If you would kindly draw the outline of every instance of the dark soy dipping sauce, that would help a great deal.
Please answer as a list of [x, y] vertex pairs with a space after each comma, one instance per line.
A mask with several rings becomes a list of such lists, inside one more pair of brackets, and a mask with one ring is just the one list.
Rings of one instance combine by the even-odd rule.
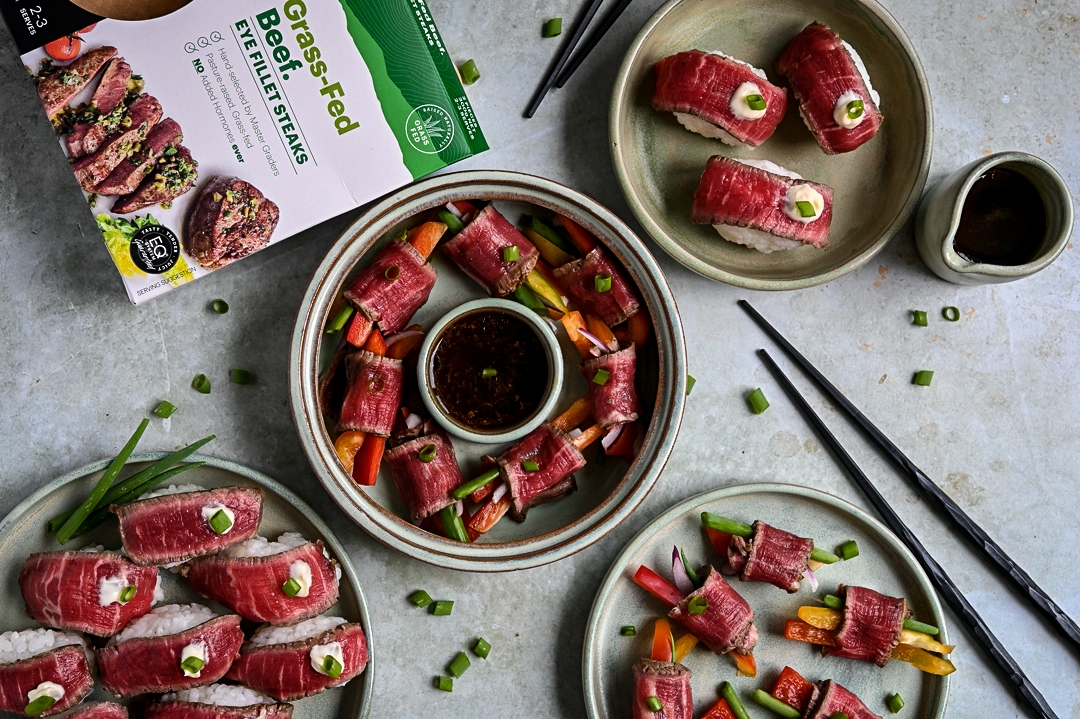
[[[487, 310], [467, 314], [450, 324], [439, 336], [433, 355], [430, 373], [433, 393], [442, 410], [461, 426], [483, 431], [496, 431], [511, 428], [524, 422], [540, 407], [548, 382], [549, 367], [545, 347], [530, 325], [509, 313]], [[484, 369], [495, 369], [496, 376], [483, 377]]]
[[972, 186], [964, 203], [959, 224], [954, 239], [954, 248], [963, 257], [972, 262], [1009, 266], [1021, 265], [1032, 261], [1040, 251], [1046, 232], [1046, 212], [1042, 198], [1032, 183], [1020, 173], [1005, 168], [995, 167], [981, 175]]

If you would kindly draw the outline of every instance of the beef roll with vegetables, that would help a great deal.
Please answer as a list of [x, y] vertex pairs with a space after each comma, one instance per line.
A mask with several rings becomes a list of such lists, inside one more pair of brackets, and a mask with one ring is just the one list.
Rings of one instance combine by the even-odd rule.
[[602, 428], [607, 429], [615, 425], [636, 421], [639, 416], [639, 403], [635, 387], [636, 361], [636, 349], [633, 344], [626, 348], [584, 361], [581, 366], [581, 372], [589, 383], [589, 397], [593, 418]]
[[617, 326], [639, 311], [641, 302], [636, 291], [616, 263], [609, 258], [603, 248], [596, 246], [584, 257], [554, 269], [554, 274], [570, 297], [589, 314], [596, 315], [609, 327]]
[[633, 667], [633, 702], [632, 713], [633, 719], [655, 719], [660, 716], [666, 719], [693, 719], [693, 702], [690, 681], [693, 673], [680, 663], [656, 661], [643, 657]]
[[464, 272], [478, 282], [488, 294], [494, 297], [503, 297], [513, 292], [533, 270], [539, 258], [537, 248], [489, 203], [451, 240], [444, 245], [444, 251]]
[[462, 485], [462, 477], [453, 446], [448, 437], [443, 432], [432, 432], [406, 441], [387, 450], [384, 456], [399, 494], [409, 511], [411, 521], [416, 522], [436, 514], [456, 501], [452, 495], [453, 491]]

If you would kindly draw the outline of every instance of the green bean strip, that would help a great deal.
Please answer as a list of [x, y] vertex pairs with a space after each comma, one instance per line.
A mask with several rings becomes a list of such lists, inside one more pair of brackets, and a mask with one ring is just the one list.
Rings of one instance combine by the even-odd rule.
[[748, 714], [744, 706], [730, 682], [725, 681], [721, 686], [721, 695], [727, 702], [736, 719], [750, 719]]
[[462, 519], [457, 514], [455, 505], [451, 504], [441, 510], [439, 514], [448, 538], [455, 541], [466, 543], [470, 541]]
[[810, 555], [810, 559], [825, 564], [830, 564], [838, 562], [840, 557], [825, 550], [815, 547]]
[[708, 512], [702, 512], [701, 517], [702, 526], [721, 532], [746, 538], [750, 538], [753, 533], [752, 526]]
[[578, 257], [580, 254], [575, 247], [552, 228], [536, 217], [530, 217], [530, 224], [531, 229], [568, 254], [572, 257]]
[[[136, 499], [141, 495], [151, 490], [162, 482], [166, 481], [187, 470], [204, 465], [206, 462], [195, 462], [170, 469], [159, 474], [110, 503], [118, 505], [128, 503]], [[110, 516], [109, 504], [98, 509], [82, 523], [74, 536], [80, 536], [104, 522]]]
[[452, 496], [457, 500], [463, 499], [482, 487], [499, 478], [500, 474], [498, 468], [494, 468], [486, 472], [460, 486], [452, 492]]
[[120, 452], [109, 465], [86, 500], [67, 518], [57, 532], [57, 540], [62, 545], [73, 536], [81, 523], [98, 507], [117, 476], [137, 445], [149, 423], [149, 419], [144, 418], [137, 429]]
[[939, 629], [935, 626], [923, 623], [913, 619], [908, 618], [903, 621], [903, 627], [911, 631], [923, 633], [928, 635], [935, 636], [939, 633]]
[[752, 697], [756, 703], [782, 717], [786, 719], [800, 719], [802, 712], [794, 707], [777, 699], [763, 690], [759, 689], [753, 693]]
[[438, 220], [447, 225], [448, 229], [455, 234], [461, 231], [465, 226], [461, 220], [447, 209], [442, 209], [437, 214]]
[[836, 610], [842, 609], [843, 603], [841, 599], [838, 596], [827, 594], [821, 600], [825, 606]]

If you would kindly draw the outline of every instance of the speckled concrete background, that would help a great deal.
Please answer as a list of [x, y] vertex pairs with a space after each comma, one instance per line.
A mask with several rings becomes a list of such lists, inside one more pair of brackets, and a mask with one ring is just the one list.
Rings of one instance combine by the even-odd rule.
[[[389, 551], [357, 530], [328, 499], [305, 462], [287, 410], [286, 358], [295, 310], [312, 271], [350, 216], [332, 220], [201, 281], [137, 308], [131, 307], [6, 33], [0, 35], [0, 398], [0, 513], [55, 476], [116, 452], [141, 418], [166, 396], [181, 408], [169, 422], [155, 419], [142, 447], [169, 449], [215, 431], [210, 453], [252, 466], [293, 487], [323, 515], [347, 544], [373, 610], [380, 656], [374, 717], [584, 716], [580, 679], [582, 639], [591, 600], [610, 561], [635, 532], [666, 507], [702, 490], [752, 478], [804, 484], [865, 504], [752, 353], [766, 341], [733, 303], [747, 296], [994, 537], [1073, 617], [1080, 618], [1080, 505], [1076, 481], [1080, 442], [1080, 388], [1073, 365], [1080, 357], [1080, 265], [1071, 246], [1054, 266], [1032, 279], [997, 287], [961, 288], [937, 280], [918, 260], [908, 228], [869, 266], [825, 286], [782, 294], [751, 293], [702, 279], [658, 253], [681, 308], [695, 388], [666, 474], [637, 514], [610, 536], [570, 560], [511, 576], [476, 576], [437, 570]], [[1038, 154], [1057, 167], [1076, 194], [1080, 187], [1080, 1], [887, 0], [886, 5], [908, 32], [926, 68], [936, 115], [932, 182], [983, 154], [1012, 148]], [[563, 0], [500, 2], [432, 0], [431, 8], [457, 61], [474, 57], [484, 77], [468, 91], [493, 149], [458, 167], [520, 170], [553, 178], [586, 192], [630, 220], [613, 175], [606, 147], [607, 100], [622, 53], [659, 0], [635, 2], [567, 88], [552, 95], [531, 122], [519, 117], [558, 42], [540, 40], [540, 23], [552, 16], [573, 17], [582, 3]], [[1061, 717], [1080, 717], [1080, 664], [938, 520], [845, 421], [812, 393], [834, 429], [1032, 677]], [[968, 637], [954, 627], [956, 672], [948, 712], [950, 718], [1014, 717], [1023, 713]], [[490, 662], [477, 662], [451, 695], [428, 689], [465, 640], [481, 632], [494, 644]], [[405, 595], [420, 586], [457, 602], [453, 616], [439, 620], [408, 611]], [[755, 386], [762, 386], [773, 405], [762, 417], [749, 414], [741, 395]], [[258, 375], [255, 386], [229, 385], [226, 372], [239, 365]], [[198, 372], [212, 377], [215, 391], [204, 397], [189, 387]], [[913, 387], [910, 374], [925, 367], [936, 371], [931, 388]], [[962, 308], [962, 322], [944, 323], [936, 312], [948, 304]], [[930, 328], [912, 327], [908, 310], [930, 310]], [[233, 307], [225, 317], [211, 314], [207, 303], [220, 296]]]

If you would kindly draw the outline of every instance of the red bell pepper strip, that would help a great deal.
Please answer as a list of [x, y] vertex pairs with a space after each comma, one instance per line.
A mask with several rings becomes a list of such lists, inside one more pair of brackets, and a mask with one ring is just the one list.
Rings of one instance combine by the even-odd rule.
[[732, 535], [728, 534], [706, 527], [705, 529], [714, 548], [721, 557], [726, 561], [728, 554], [728, 549], [731, 541]]
[[385, 341], [380, 331], [376, 330], [372, 330], [363, 345], [363, 349], [378, 356], [385, 356], [387, 349]]
[[345, 338], [347, 342], [357, 347], [363, 347], [373, 328], [373, 322], [362, 313], [358, 311], [353, 316], [348, 327]]
[[567, 231], [571, 242], [575, 247], [583, 256], [588, 254], [591, 250], [595, 248], [597, 243], [594, 237], [582, 227], [572, 220], [564, 216], [560, 215], [563, 225]]
[[617, 440], [605, 451], [608, 456], [622, 456], [633, 460], [638, 426], [637, 422], [634, 422], [625, 424], [621, 433]]
[[425, 339], [425, 335], [413, 335], [400, 339], [392, 345], [387, 348], [385, 356], [393, 359], [404, 360], [410, 352], [419, 349]]
[[784, 637], [787, 639], [820, 645], [830, 646], [834, 646], [835, 642], [833, 632], [828, 630], [818, 628], [800, 620], [796, 619], [788, 619], [785, 624]]
[[777, 699], [804, 712], [806, 705], [814, 692], [814, 685], [790, 667], [785, 666], [772, 687], [771, 694]]
[[643, 347], [650, 337], [652, 329], [650, 320], [647, 312], [643, 308], [628, 319], [627, 323], [630, 339], [638, 348]]
[[471, 202], [467, 200], [454, 200], [452, 203], [457, 210], [464, 216], [477, 213], [480, 209]]
[[645, 565], [641, 565], [633, 577], [634, 582], [657, 598], [669, 607], [674, 607], [686, 597], [675, 587], [669, 583], [662, 577]]
[[361, 486], [375, 486], [377, 479], [386, 441], [386, 438], [368, 435], [357, 453], [355, 457], [352, 473], [353, 479]]
[[725, 699], [721, 698], [706, 713], [702, 715], [700, 719], [738, 719], [730, 708]]

